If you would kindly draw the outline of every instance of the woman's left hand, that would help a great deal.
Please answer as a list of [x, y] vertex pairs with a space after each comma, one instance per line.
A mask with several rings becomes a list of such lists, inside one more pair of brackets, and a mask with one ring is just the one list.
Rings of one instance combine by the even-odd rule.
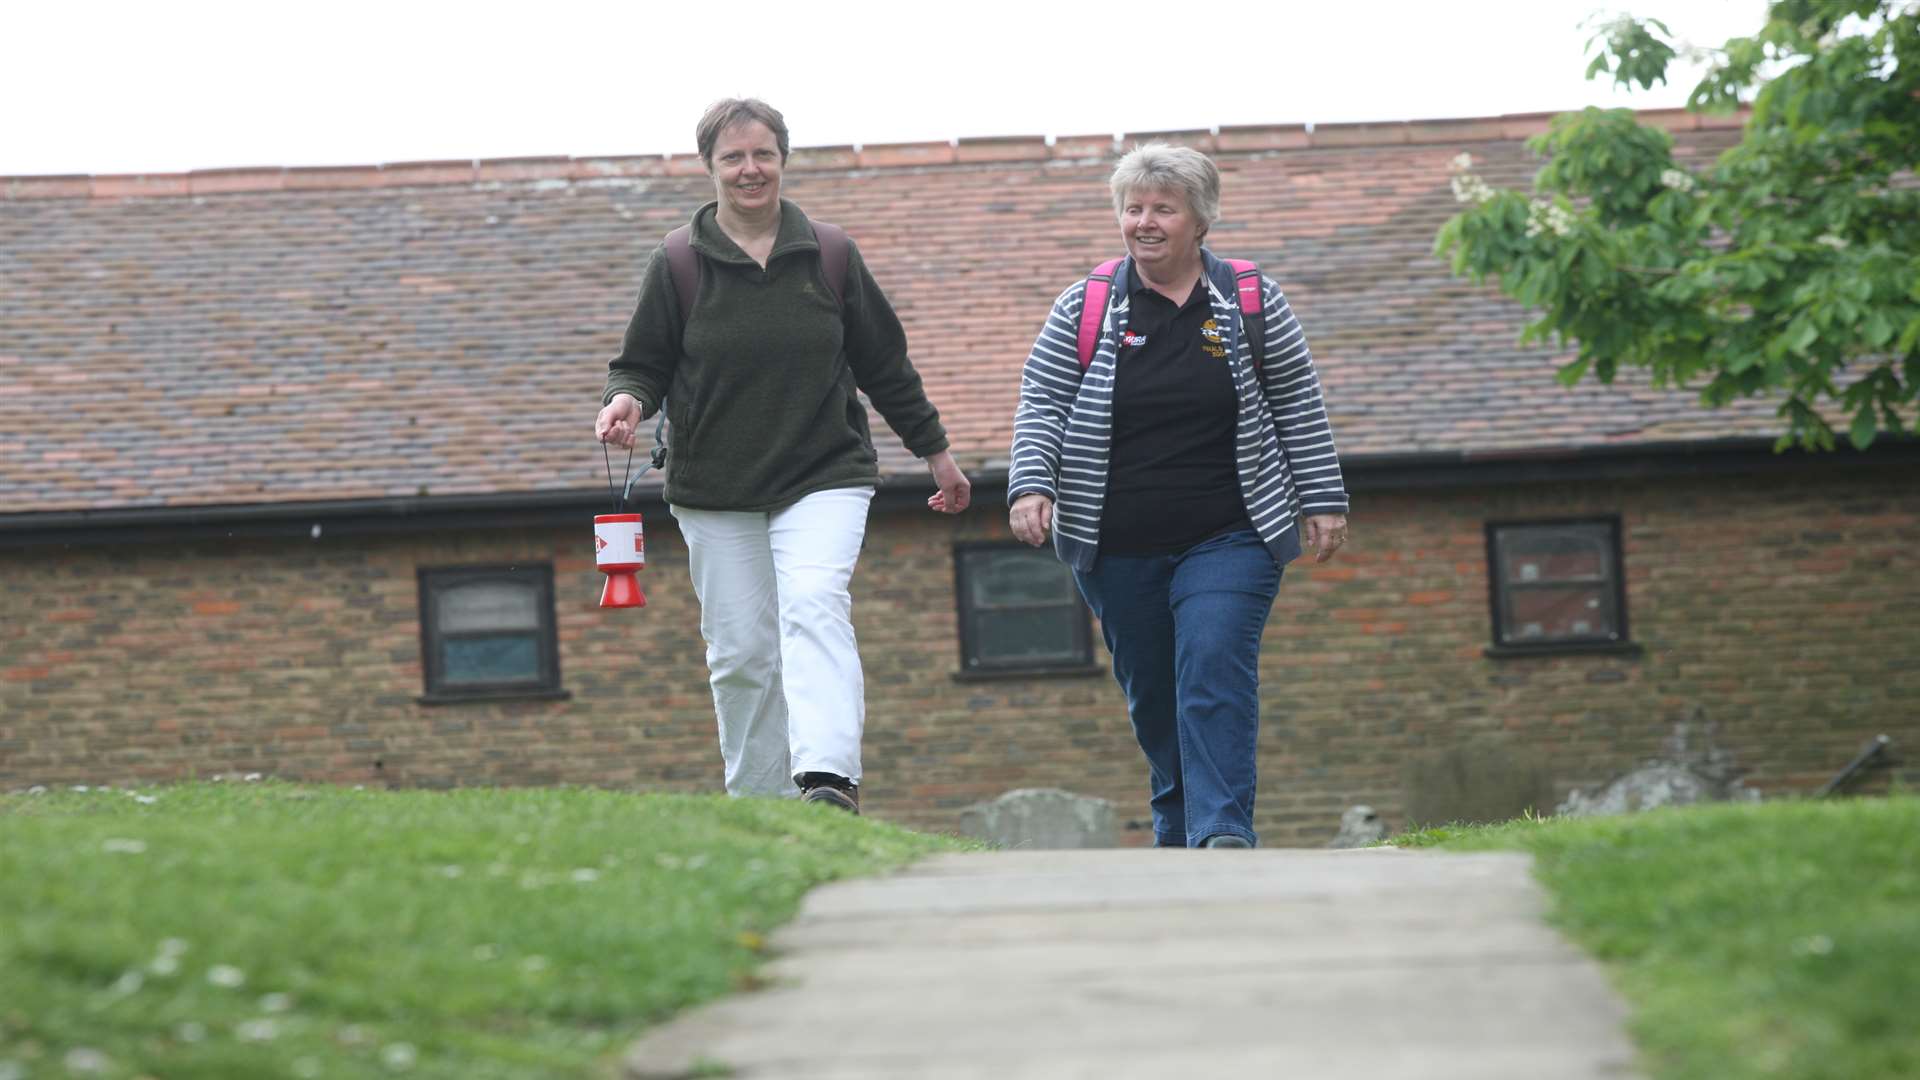
[[970, 483], [954, 461], [950, 451], [943, 450], [926, 458], [927, 465], [939, 490], [928, 499], [928, 506], [935, 511], [952, 514], [964, 511], [970, 503]]
[[1348, 540], [1348, 527], [1345, 515], [1337, 514], [1307, 516], [1305, 523], [1305, 537], [1307, 545], [1316, 550], [1315, 563], [1323, 563], [1329, 560]]

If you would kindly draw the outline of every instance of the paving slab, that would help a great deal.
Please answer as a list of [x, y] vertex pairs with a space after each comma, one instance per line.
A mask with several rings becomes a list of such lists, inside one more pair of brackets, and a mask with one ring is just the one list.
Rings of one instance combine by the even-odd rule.
[[1596, 964], [1543, 924], [1544, 898], [1522, 854], [1293, 850], [1217, 851], [1135, 850], [1010, 852], [941, 856], [894, 875], [828, 885], [808, 895], [795, 921], [773, 936], [767, 988], [700, 1007], [648, 1033], [626, 1054], [626, 1076], [640, 1080], [722, 1075], [744, 1078], [1023, 1078], [1306, 1077], [1318, 1080], [1581, 1080], [1637, 1077], [1623, 1007]]

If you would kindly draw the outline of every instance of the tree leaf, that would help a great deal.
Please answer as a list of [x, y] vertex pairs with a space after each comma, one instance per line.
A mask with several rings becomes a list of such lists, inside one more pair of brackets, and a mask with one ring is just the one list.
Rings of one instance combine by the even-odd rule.
[[1803, 315], [1794, 319], [1787, 332], [1785, 342], [1788, 350], [1798, 355], [1805, 356], [1810, 346], [1819, 338], [1818, 330], [1812, 320]]
[[[1920, 165], [1920, 109], [1913, 108], [1920, 22], [1910, 0], [1769, 0], [1761, 26], [1726, 43], [1719, 61], [1689, 96], [1690, 107], [1754, 102], [1733, 146], [1710, 165], [1674, 155], [1674, 137], [1664, 127], [1644, 126], [1627, 110], [1589, 108], [1559, 116], [1526, 145], [1546, 156], [1533, 188], [1556, 208], [1549, 222], [1513, 191], [1447, 225], [1434, 245], [1462, 277], [1492, 281], [1528, 310], [1530, 340], [1569, 342], [1581, 357], [1554, 372], [1568, 386], [1590, 375], [1605, 383], [1619, 364], [1645, 368], [1656, 386], [1700, 386], [1703, 404], [1768, 393], [1780, 401], [1787, 442], [1830, 449], [1838, 422], [1858, 446], [1891, 429], [1885, 409], [1909, 410], [1920, 389], [1920, 190], [1898, 179]], [[1608, 71], [1617, 85], [1650, 85], [1665, 78], [1673, 52], [1668, 31], [1654, 21], [1620, 18], [1602, 26], [1588, 48], [1588, 77]], [[1874, 375], [1836, 410], [1835, 374], [1866, 369]], [[1669, 191], [1660, 178], [1683, 161], [1697, 178], [1693, 193]]]
[[1878, 431], [1878, 425], [1872, 408], [1870, 404], [1861, 408], [1854, 416], [1849, 433], [1851, 441], [1856, 449], [1865, 451], [1872, 443]]
[[1920, 344], [1920, 314], [1910, 319], [1901, 333], [1899, 340], [1896, 344], [1895, 351], [1902, 354], [1912, 354]]

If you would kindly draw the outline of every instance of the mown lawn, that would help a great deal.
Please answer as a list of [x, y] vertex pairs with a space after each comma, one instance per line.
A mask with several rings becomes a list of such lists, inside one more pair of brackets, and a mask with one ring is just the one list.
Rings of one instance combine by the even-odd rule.
[[1396, 839], [1396, 844], [1464, 849], [1519, 848], [1533, 853], [1538, 877], [1552, 894], [1554, 923], [1607, 964], [1634, 1011], [1632, 1029], [1651, 1074], [1661, 1080], [1873, 1080], [1920, 1075], [1920, 797], [1691, 807], [1612, 818], [1519, 821], [1491, 827], [1431, 829]]
[[769, 801], [547, 789], [399, 792], [227, 781], [129, 791], [68, 791], [0, 796], [0, 1080], [73, 1076], [235, 1078], [397, 1076], [464, 1079], [605, 1076], [625, 1042], [648, 1022], [751, 981], [767, 930], [790, 918], [805, 890], [830, 879], [885, 870], [963, 842], [911, 832], [821, 808]]

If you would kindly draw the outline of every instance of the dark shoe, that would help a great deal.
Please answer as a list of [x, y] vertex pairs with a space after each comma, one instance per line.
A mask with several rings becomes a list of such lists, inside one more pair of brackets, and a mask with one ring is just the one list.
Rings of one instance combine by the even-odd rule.
[[1204, 841], [1202, 847], [1209, 848], [1250, 849], [1254, 846], [1246, 839], [1234, 834], [1215, 834]]
[[797, 781], [801, 789], [803, 802], [825, 804], [859, 815], [858, 787], [845, 777], [828, 773], [805, 773]]

